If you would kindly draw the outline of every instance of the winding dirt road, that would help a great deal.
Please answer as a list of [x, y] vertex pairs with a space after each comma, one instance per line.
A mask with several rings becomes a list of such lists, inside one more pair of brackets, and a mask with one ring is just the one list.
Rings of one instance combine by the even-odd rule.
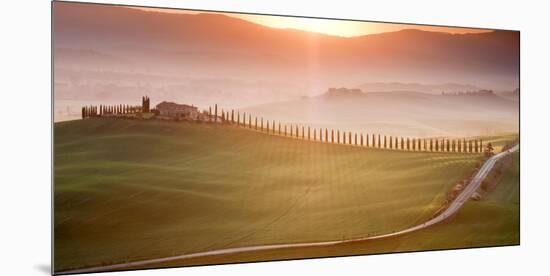
[[150, 265], [199, 257], [212, 256], [236, 253], [260, 251], [276, 249], [298, 248], [311, 247], [318, 247], [334, 245], [378, 239], [401, 235], [419, 230], [433, 225], [445, 220], [456, 213], [480, 186], [483, 180], [494, 166], [497, 161], [507, 155], [519, 150], [519, 144], [506, 151], [497, 154], [489, 158], [481, 167], [477, 173], [466, 187], [462, 191], [451, 203], [448, 208], [435, 217], [421, 224], [400, 231], [382, 235], [346, 240], [341, 240], [321, 242], [304, 243], [284, 244], [250, 246], [222, 249], [181, 255], [169, 257], [138, 261], [124, 263], [111, 265], [101, 266], [57, 272], [56, 274], [66, 274], [83, 273], [98, 272], [128, 269]]

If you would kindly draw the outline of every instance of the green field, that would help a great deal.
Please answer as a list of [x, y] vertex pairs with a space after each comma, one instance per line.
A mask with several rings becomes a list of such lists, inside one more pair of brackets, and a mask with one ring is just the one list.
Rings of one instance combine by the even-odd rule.
[[511, 245], [516, 245], [520, 244], [519, 213], [519, 152], [512, 155], [513, 159], [511, 168], [500, 178], [495, 189], [485, 198], [481, 201], [468, 201], [454, 217], [447, 221], [422, 230], [401, 236], [376, 240], [350, 243], [341, 245], [311, 248], [272, 250], [259, 252], [249, 252], [220, 256], [196, 258], [183, 261], [168, 262], [159, 265], [168, 267], [172, 266], [191, 265], [214, 263], [226, 263], [280, 259], [289, 259], [328, 256], [341, 256], [357, 254], [364, 254], [429, 250], [476, 247]]
[[[406, 228], [430, 217], [441, 205], [448, 190], [458, 181], [468, 175], [479, 161], [481, 155], [392, 151], [316, 143], [272, 136], [230, 126], [204, 124], [108, 119], [88, 119], [55, 124], [55, 255], [54, 266], [56, 271], [107, 264], [171, 256], [216, 249], [252, 245], [320, 241], [355, 238], [392, 232]], [[463, 226], [468, 227], [472, 220], [467, 211], [475, 213], [477, 206], [469, 204], [457, 217], [467, 216]], [[299, 251], [298, 256], [333, 254], [329, 251], [312, 252]], [[391, 251], [403, 248], [404, 240], [396, 247], [381, 245]], [[362, 253], [358, 249], [351, 248], [342, 254]], [[284, 258], [284, 252], [273, 252], [273, 258]], [[418, 250], [418, 245], [411, 241], [411, 248]], [[443, 224], [426, 230], [431, 230], [451, 224]], [[502, 208], [494, 207], [495, 212], [504, 212]]]

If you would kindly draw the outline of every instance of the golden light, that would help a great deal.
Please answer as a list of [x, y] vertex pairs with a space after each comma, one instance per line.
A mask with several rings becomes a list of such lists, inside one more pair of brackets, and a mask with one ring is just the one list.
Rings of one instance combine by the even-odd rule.
[[387, 23], [345, 20], [323, 19], [297, 17], [262, 15], [243, 14], [233, 13], [209, 12], [186, 10], [170, 9], [148, 8], [140, 8], [138, 9], [155, 12], [193, 14], [206, 13], [221, 14], [227, 16], [242, 19], [254, 23], [273, 28], [284, 29], [293, 29], [344, 37], [352, 37], [379, 33], [397, 31], [405, 29], [416, 29], [428, 31], [454, 33], [474, 33], [487, 32], [492, 30], [469, 28], [429, 26], [405, 24]]
[[340, 36], [350, 37], [355, 36], [362, 35], [369, 31], [371, 27], [362, 22], [335, 20], [304, 18], [273, 16], [240, 15], [235, 15], [241, 18], [255, 23], [274, 28], [287, 29], [294, 29]]

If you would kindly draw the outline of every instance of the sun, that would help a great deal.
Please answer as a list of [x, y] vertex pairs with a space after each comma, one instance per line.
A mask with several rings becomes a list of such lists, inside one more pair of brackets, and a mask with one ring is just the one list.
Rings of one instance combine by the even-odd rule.
[[361, 22], [338, 20], [291, 17], [245, 15], [240, 18], [250, 21], [270, 27], [284, 29], [295, 29], [338, 36], [349, 37], [362, 35], [367, 32], [369, 28], [368, 24]]

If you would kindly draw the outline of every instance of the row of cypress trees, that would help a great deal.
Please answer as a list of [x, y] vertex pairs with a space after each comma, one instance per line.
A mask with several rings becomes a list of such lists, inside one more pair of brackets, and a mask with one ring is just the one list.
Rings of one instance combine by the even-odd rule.
[[82, 107], [82, 118], [97, 117], [107, 115], [112, 115], [131, 114], [138, 113], [142, 112], [142, 106], [137, 106], [125, 105], [122, 104], [118, 105], [112, 105], [86, 106]]
[[287, 125], [273, 120], [264, 120], [263, 116], [259, 118], [249, 113], [231, 110], [231, 112], [222, 110], [218, 117], [218, 108], [216, 104], [213, 112], [209, 107], [210, 117], [217, 121], [219, 117], [222, 123], [233, 124], [242, 127], [252, 129], [269, 134], [290, 137], [298, 139], [337, 144], [341, 144], [386, 149], [416, 151], [447, 152], [457, 152], [480, 153], [483, 151], [483, 141], [480, 139], [461, 139], [417, 138], [390, 136], [375, 134], [367, 134], [323, 128], [313, 128], [309, 126], [294, 124]]

